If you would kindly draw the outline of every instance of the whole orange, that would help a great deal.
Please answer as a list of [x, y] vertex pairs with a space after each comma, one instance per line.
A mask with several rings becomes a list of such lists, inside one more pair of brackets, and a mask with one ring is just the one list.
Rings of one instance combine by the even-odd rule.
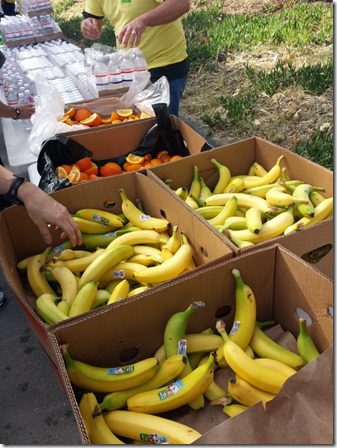
[[90, 168], [85, 170], [85, 173], [89, 175], [89, 176], [93, 174], [96, 175], [98, 174], [98, 166], [93, 162], [91, 162], [91, 166]]
[[121, 166], [114, 162], [107, 162], [107, 163], [102, 166], [101, 166], [99, 171], [101, 176], [104, 177], [120, 174], [122, 171]]
[[76, 160], [76, 164], [80, 169], [80, 170], [84, 171], [90, 168], [91, 168], [91, 157], [85, 157], [81, 159], [80, 158], [77, 162]]
[[74, 118], [74, 120], [79, 122], [87, 118], [92, 114], [91, 111], [86, 108], [81, 108], [77, 110], [73, 118]]

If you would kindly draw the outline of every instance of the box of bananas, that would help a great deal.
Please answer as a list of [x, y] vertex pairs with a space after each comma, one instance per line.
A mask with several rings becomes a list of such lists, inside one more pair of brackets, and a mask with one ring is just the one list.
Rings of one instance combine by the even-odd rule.
[[59, 242], [56, 246], [46, 248], [21, 208], [16, 208], [21, 217], [14, 220], [15, 214], [6, 209], [1, 237], [7, 245], [5, 255], [2, 259], [8, 279], [28, 313], [35, 326], [40, 326], [42, 332], [51, 325], [98, 309], [103, 306], [120, 305], [139, 298], [153, 288], [220, 260], [232, 257], [234, 251], [223, 243], [220, 237], [212, 232], [166, 190], [143, 174], [132, 173], [118, 178], [109, 178], [63, 190], [54, 195], [70, 210], [82, 233], [82, 246], [73, 248], [68, 241]]
[[310, 444], [331, 443], [333, 435], [333, 383], [332, 362], [333, 320], [328, 311], [333, 305], [333, 289], [331, 281], [291, 252], [277, 244], [230, 259], [180, 279], [168, 287], [162, 286], [127, 307], [107, 308], [89, 318], [60, 324], [51, 328], [50, 337], [57, 362], [57, 371], [71, 403], [83, 442], [94, 444], [266, 444]]
[[273, 242], [283, 243], [290, 234], [300, 238], [302, 231], [314, 226], [319, 230], [319, 225], [322, 221], [333, 218], [333, 172], [283, 148], [258, 138], [252, 138], [221, 147], [181, 160], [179, 171], [172, 166], [155, 166], [148, 175], [154, 174], [160, 181], [169, 185], [179, 198], [214, 229], [223, 235], [237, 253]]

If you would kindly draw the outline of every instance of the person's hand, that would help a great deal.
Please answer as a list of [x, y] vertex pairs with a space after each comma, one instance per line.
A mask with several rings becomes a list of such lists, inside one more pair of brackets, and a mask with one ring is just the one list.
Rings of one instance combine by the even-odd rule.
[[77, 224], [72, 218], [65, 206], [55, 200], [45, 192], [29, 182], [25, 182], [20, 188], [18, 192], [18, 196], [24, 203], [28, 214], [39, 230], [44, 242], [48, 245], [52, 245], [52, 238], [50, 228], [50, 226], [55, 226], [55, 228], [61, 230], [61, 238], [68, 237], [73, 247], [74, 246], [80, 245], [82, 240], [80, 230]]
[[124, 26], [118, 34], [117, 38], [120, 44], [126, 47], [136, 47], [140, 44], [141, 37], [146, 27], [145, 23], [141, 17], [139, 17], [128, 23], [125, 27]]
[[20, 112], [20, 119], [29, 119], [35, 111], [35, 106], [32, 104], [26, 104], [24, 105], [19, 105], [16, 107]]
[[96, 40], [100, 38], [102, 32], [102, 28], [103, 24], [102, 20], [98, 20], [93, 18], [85, 18], [81, 23], [81, 31], [84, 37], [92, 40]]

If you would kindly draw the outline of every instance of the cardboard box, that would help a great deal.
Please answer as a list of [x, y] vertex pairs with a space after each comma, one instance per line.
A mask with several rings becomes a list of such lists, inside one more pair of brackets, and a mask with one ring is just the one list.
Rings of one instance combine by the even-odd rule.
[[[147, 119], [113, 125], [107, 125], [82, 131], [67, 132], [62, 134], [62, 138], [68, 138], [77, 142], [93, 153], [93, 158], [97, 160], [102, 160], [117, 157], [129, 153], [136, 149], [146, 133], [156, 122], [156, 118], [151, 118]], [[182, 135], [190, 154], [197, 154], [203, 151], [212, 148], [204, 138], [182, 120], [174, 115], [171, 115], [173, 126], [181, 131]]]
[[[175, 194], [173, 190], [181, 186], [189, 188], [193, 177], [193, 165], [197, 165], [200, 173], [210, 188], [214, 187], [218, 178], [218, 172], [210, 161], [213, 157], [229, 168], [232, 176], [247, 173], [251, 165], [256, 161], [268, 170], [273, 166], [279, 156], [284, 155], [282, 164], [286, 169], [290, 179], [297, 179], [313, 185], [325, 188], [324, 196], [329, 197], [333, 195], [333, 172], [280, 146], [257, 137], [253, 137], [215, 148], [203, 153], [185, 158], [175, 163], [179, 163], [179, 170], [176, 165], [165, 164], [152, 168], [149, 176], [153, 178], [157, 177], [158, 181], [165, 184], [165, 179], [170, 179], [171, 193]], [[227, 243], [231, 245], [236, 254], [249, 251], [266, 245], [278, 243], [286, 245], [286, 241], [290, 236], [281, 236], [268, 241], [240, 249], [230, 241], [228, 237], [223, 235]], [[308, 228], [291, 236], [291, 247], [298, 255], [302, 256], [301, 245], [295, 244], [298, 239], [304, 238]], [[321, 224], [316, 224], [311, 235], [315, 232], [321, 232]], [[317, 248], [314, 244], [307, 249], [313, 250]], [[331, 273], [332, 266], [328, 269]], [[311, 237], [307, 237], [309, 242]]]
[[[231, 271], [234, 267], [239, 269], [244, 282], [251, 287], [256, 298], [258, 320], [263, 321], [271, 319], [280, 324], [284, 331], [291, 332], [295, 338], [298, 333], [298, 320], [296, 310], [303, 310], [311, 319], [310, 333], [321, 354], [317, 359], [304, 367], [295, 375], [288, 380], [274, 400], [266, 404], [266, 409], [259, 403], [234, 419], [228, 419], [222, 411], [222, 406], [211, 406], [207, 403], [205, 408], [199, 411], [191, 410], [188, 406], [162, 415], [186, 424], [202, 433], [202, 437], [195, 444], [309, 444], [332, 443], [333, 431], [332, 355], [333, 321], [327, 309], [333, 304], [333, 286], [331, 281], [298, 257], [279, 245], [274, 245], [236, 257], [173, 282], [169, 287], [165, 286], [128, 306], [107, 309], [98, 314], [85, 317], [80, 321], [62, 324], [52, 329], [49, 335], [57, 362], [58, 374], [71, 404], [83, 443], [90, 443], [79, 410], [75, 394], [69, 380], [60, 349], [61, 344], [68, 344], [69, 351], [73, 358], [96, 365], [105, 366], [119, 366], [126, 353], [134, 352], [136, 356], [125, 364], [151, 356], [163, 342], [163, 334], [166, 323], [173, 313], [186, 309], [194, 300], [203, 300], [206, 305], [200, 312], [196, 312], [188, 321], [187, 333], [198, 332], [209, 327], [214, 329], [217, 319], [224, 319], [229, 329], [232, 325], [235, 309], [235, 287]], [[219, 385], [226, 387], [216, 376]]]
[[[164, 216], [173, 224], [178, 226], [180, 231], [185, 233], [193, 247], [194, 259], [198, 269], [223, 259], [227, 259], [233, 256], [232, 250], [222, 242], [220, 236], [211, 231], [185, 207], [180, 204], [169, 192], [143, 174], [137, 173], [127, 173], [127, 174], [101, 179], [94, 182], [85, 183], [51, 194], [55, 199], [66, 206], [71, 213], [83, 208], [94, 208], [121, 213], [121, 201], [119, 189], [123, 188], [131, 200], [141, 199], [147, 212], [153, 216], [159, 217]], [[14, 206], [3, 211], [0, 215], [0, 238], [1, 266], [8, 283], [30, 321], [46, 351], [50, 353], [47, 337], [48, 327], [34, 311], [35, 298], [28, 285], [24, 274], [22, 278], [16, 268], [17, 262], [29, 256], [43, 252], [45, 247], [37, 228], [29, 218], [24, 207]], [[56, 239], [55, 245], [61, 241]]]

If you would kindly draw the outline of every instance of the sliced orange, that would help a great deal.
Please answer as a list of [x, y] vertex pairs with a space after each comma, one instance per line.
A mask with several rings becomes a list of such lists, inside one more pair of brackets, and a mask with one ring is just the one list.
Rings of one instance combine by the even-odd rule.
[[119, 119], [119, 116], [116, 111], [113, 111], [111, 114], [111, 121]]
[[77, 110], [74, 116], [74, 120], [79, 122], [86, 119], [87, 118], [92, 114], [92, 112], [86, 108], [81, 108]]
[[97, 126], [101, 124], [101, 118], [99, 114], [95, 113], [94, 113], [85, 119], [80, 121], [81, 124], [91, 127]]
[[129, 172], [133, 171], [137, 171], [144, 168], [141, 164], [129, 164], [125, 169], [124, 167], [125, 171]]
[[144, 158], [145, 157], [134, 154], [131, 153], [127, 155], [126, 160], [128, 162], [131, 164], [142, 164], [144, 160]]
[[60, 165], [67, 173], [68, 174], [70, 173], [72, 166], [71, 166], [67, 164], [64, 164]]
[[119, 117], [123, 118], [127, 118], [129, 117], [133, 114], [133, 110], [131, 109], [117, 109], [116, 112], [117, 113]]
[[147, 113], [143, 111], [142, 111], [139, 116], [140, 119], [152, 118], [150, 117], [152, 116]]
[[117, 124], [122, 123], [122, 120], [118, 119], [115, 119], [111, 121], [111, 124]]
[[69, 174], [67, 176], [68, 180], [72, 183], [74, 183], [79, 182], [81, 177], [81, 173], [78, 167], [74, 165], [73, 165], [71, 169]]
[[156, 158], [154, 160], [153, 158], [150, 162], [152, 167], [153, 166], [157, 166], [162, 164], [162, 161], [160, 159]]
[[108, 117], [106, 118], [102, 118], [101, 120], [101, 124], [111, 124], [112, 119], [110, 118], [112, 117]]
[[56, 169], [56, 174], [59, 179], [62, 179], [67, 178], [68, 174], [68, 173], [62, 166], [58, 166]]
[[68, 118], [72, 118], [74, 117], [76, 113], [76, 109], [73, 107], [69, 108], [64, 114], [64, 115], [70, 117]]
[[170, 160], [170, 161], [174, 161], [182, 159], [183, 157], [179, 155], [175, 155], [171, 157]]

